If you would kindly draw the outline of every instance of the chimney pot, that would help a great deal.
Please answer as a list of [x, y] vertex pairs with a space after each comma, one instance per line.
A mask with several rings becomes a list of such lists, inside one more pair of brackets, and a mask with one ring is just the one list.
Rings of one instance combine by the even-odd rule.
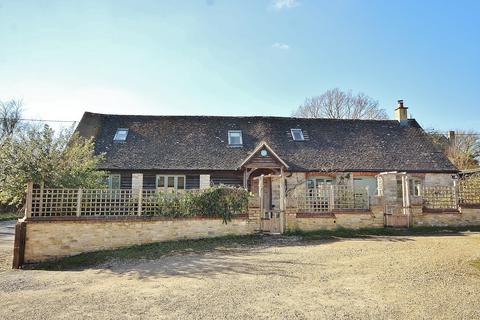
[[404, 108], [404, 102], [405, 101], [401, 100], [396, 101], [398, 102], [398, 108]]

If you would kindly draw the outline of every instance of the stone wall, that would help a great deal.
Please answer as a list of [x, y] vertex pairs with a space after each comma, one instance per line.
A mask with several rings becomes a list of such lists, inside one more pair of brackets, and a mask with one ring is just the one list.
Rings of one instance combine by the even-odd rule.
[[314, 230], [332, 230], [338, 228], [356, 229], [365, 228], [379, 228], [384, 227], [383, 206], [372, 206], [370, 211], [366, 210], [366, 211], [355, 210], [351, 211], [337, 211], [329, 213], [319, 213], [315, 214], [303, 213], [297, 213], [294, 211], [287, 211], [285, 218], [286, 220], [286, 230], [301, 230], [305, 231]]
[[[227, 224], [223, 224], [221, 219], [205, 218], [170, 219], [158, 217], [153, 218], [141, 217], [107, 217], [102, 219], [80, 218], [73, 217], [64, 219], [56, 218], [48, 220], [28, 220], [22, 223], [25, 227], [25, 242], [23, 259], [26, 263], [35, 262], [92, 251], [171, 240], [193, 239], [232, 235], [243, 235], [255, 233], [260, 231], [260, 210], [256, 208], [251, 208], [248, 215], [236, 218]], [[285, 215], [285, 230], [333, 230], [339, 228], [355, 229], [364, 228], [382, 228], [384, 224], [384, 207], [378, 196], [372, 203], [370, 210], [337, 211], [325, 213], [298, 213], [294, 208], [287, 208]], [[411, 210], [413, 217], [413, 226], [457, 226], [480, 225], [480, 208], [461, 208], [459, 212], [423, 212], [421, 206], [414, 206]]]
[[427, 212], [415, 213], [413, 216], [413, 222], [414, 226], [426, 226], [430, 227], [453, 226], [451, 227], [460, 226], [474, 226], [472, 225], [480, 226], [480, 208], [460, 208], [459, 212], [451, 211], [453, 212]]
[[227, 224], [222, 223], [222, 219], [198, 218], [190, 218], [188, 219], [163, 219], [81, 220], [27, 221], [24, 259], [26, 263], [40, 261], [87, 252], [171, 240], [207, 238], [229, 235], [243, 235], [253, 233], [258, 227], [256, 223], [245, 218], [235, 218]]

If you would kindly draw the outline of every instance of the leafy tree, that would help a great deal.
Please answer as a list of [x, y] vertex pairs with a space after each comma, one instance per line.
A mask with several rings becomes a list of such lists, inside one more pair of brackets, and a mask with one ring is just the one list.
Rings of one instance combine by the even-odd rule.
[[291, 115], [295, 117], [308, 118], [325, 118], [348, 119], [388, 119], [388, 116], [385, 110], [380, 108], [378, 101], [377, 101], [363, 93], [354, 94], [351, 92], [346, 92], [336, 88], [327, 91], [318, 96], [307, 98], [304, 103], [297, 108]]
[[94, 142], [90, 139], [85, 139], [76, 134], [72, 134], [72, 130], [65, 130], [56, 135], [50, 126], [46, 125], [42, 128], [31, 127], [15, 135], [6, 138], [0, 148], [0, 203], [19, 206], [24, 202], [26, 184], [31, 181], [37, 184], [44, 183], [45, 187], [58, 188], [99, 188], [104, 187], [103, 179], [105, 172], [96, 170], [98, 163], [103, 160], [104, 155], [94, 155]]

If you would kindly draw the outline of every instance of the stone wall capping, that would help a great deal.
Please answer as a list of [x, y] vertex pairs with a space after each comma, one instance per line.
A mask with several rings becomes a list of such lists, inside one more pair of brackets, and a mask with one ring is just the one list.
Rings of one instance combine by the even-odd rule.
[[[60, 221], [81, 222], [117, 222], [140, 221], [164, 221], [169, 222], [178, 221], [185, 220], [183, 221], [208, 220], [217, 220], [222, 219], [218, 217], [205, 215], [205, 216], [177, 217], [155, 216], [144, 216], [130, 215], [128, 216], [83, 216], [79, 217], [73, 216], [44, 217], [32, 217], [27, 219], [26, 221], [34, 223], [39, 222], [56, 222]], [[239, 219], [248, 219], [249, 217], [248, 213], [243, 214], [237, 214], [232, 217], [232, 221]]]

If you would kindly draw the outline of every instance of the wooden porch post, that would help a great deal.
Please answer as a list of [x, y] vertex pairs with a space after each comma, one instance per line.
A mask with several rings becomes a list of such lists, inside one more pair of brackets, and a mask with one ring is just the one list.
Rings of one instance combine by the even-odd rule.
[[280, 184], [280, 233], [284, 234], [285, 218], [286, 201], [285, 196], [285, 177], [283, 171], [283, 167], [281, 171]]
[[142, 216], [142, 200], [143, 190], [141, 186], [138, 190], [138, 209], [137, 214], [138, 216]]
[[406, 189], [405, 176], [403, 175], [401, 176], [402, 182], [402, 213], [405, 214], [406, 214], [406, 209], [405, 211], [406, 205]]
[[42, 180], [40, 184], [40, 194], [39, 196], [40, 200], [39, 205], [39, 210], [38, 215], [41, 216], [42, 216], [43, 207], [44, 185], [44, 181]]
[[454, 179], [453, 182], [453, 190], [454, 196], [455, 208], [458, 209], [459, 205], [459, 188], [457, 179]]
[[[335, 208], [335, 192], [334, 185], [330, 185], [328, 189], [325, 188], [324, 190], [328, 190], [328, 207], [329, 211], [333, 211]], [[327, 187], [326, 185], [325, 187]]]
[[259, 185], [258, 189], [259, 191], [260, 207], [260, 211], [262, 215], [263, 218], [264, 214], [264, 196], [263, 192], [264, 184], [264, 175], [262, 174], [259, 178]]
[[83, 192], [81, 188], [78, 189], [77, 197], [77, 201], [76, 216], [79, 217], [81, 216], [81, 210], [82, 196]]
[[243, 174], [243, 186], [246, 190], [248, 186], [247, 181], [247, 170], [249, 169], [245, 168]]

